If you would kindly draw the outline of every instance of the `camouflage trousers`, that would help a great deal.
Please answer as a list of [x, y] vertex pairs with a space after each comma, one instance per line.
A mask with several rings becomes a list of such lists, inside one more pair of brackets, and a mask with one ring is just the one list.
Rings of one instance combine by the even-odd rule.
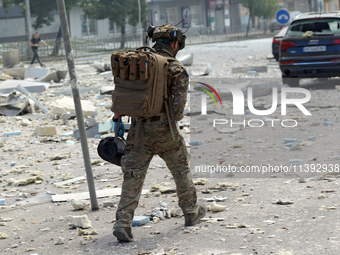
[[138, 146], [135, 146], [136, 126], [136, 121], [133, 120], [127, 139], [125, 154], [122, 158], [122, 169], [124, 176], [120, 201], [116, 214], [116, 222], [113, 228], [124, 227], [131, 227], [135, 209], [137, 208], [148, 167], [154, 155], [159, 155], [165, 162], [174, 178], [176, 185], [177, 194], [179, 201], [179, 205], [184, 214], [196, 213], [197, 209], [197, 197], [195, 187], [193, 183], [189, 167], [189, 162], [190, 156], [187, 150], [185, 142], [177, 127], [173, 127], [175, 140], [173, 141], [167, 118], [163, 114], [161, 119], [156, 121], [147, 121], [142, 123], [144, 135], [144, 154], [141, 153], [139, 141]]

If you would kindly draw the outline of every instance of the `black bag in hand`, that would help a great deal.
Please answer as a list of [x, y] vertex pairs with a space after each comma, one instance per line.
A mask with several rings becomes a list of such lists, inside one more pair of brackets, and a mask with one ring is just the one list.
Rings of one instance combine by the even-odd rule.
[[126, 143], [125, 139], [120, 137], [118, 137], [117, 141], [115, 141], [115, 137], [106, 137], [99, 142], [97, 149], [97, 151], [100, 157], [104, 160], [116, 165], [121, 166], [121, 158], [124, 154]]

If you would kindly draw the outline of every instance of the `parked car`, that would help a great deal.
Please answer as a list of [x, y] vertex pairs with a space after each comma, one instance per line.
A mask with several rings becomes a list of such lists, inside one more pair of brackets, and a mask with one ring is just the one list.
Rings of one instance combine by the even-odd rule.
[[272, 53], [274, 56], [277, 62], [279, 60], [280, 46], [280, 44], [288, 29], [288, 26], [286, 26], [282, 28], [278, 34], [274, 36], [272, 43]]
[[340, 76], [340, 12], [331, 12], [329, 13], [308, 13], [299, 15], [289, 26], [286, 34], [280, 44], [280, 49], [279, 64], [282, 74], [283, 82], [291, 86], [299, 86], [299, 80], [302, 78], [324, 78]]
[[290, 12], [290, 21], [286, 24], [281, 24], [276, 21], [272, 22], [271, 23], [269, 26], [270, 32], [272, 33], [277, 30], [281, 30], [284, 27], [289, 25], [291, 21], [295, 19], [297, 16], [301, 14], [301, 12], [293, 11], [295, 12]]
[[271, 33], [272, 33], [277, 30], [279, 30], [284, 26], [276, 21], [275, 21], [273, 22], [269, 25], [269, 29]]

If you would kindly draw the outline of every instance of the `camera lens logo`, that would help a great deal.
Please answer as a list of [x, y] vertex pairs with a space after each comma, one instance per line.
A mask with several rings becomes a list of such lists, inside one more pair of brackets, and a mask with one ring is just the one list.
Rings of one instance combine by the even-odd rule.
[[[206, 115], [207, 114], [207, 110], [206, 97], [203, 93], [202, 96], [202, 111], [201, 113], [202, 115]], [[198, 83], [204, 86], [205, 86], [215, 93], [215, 94], [219, 100], [219, 101], [222, 107], [222, 102], [220, 97], [216, 90], [211, 86], [207, 84], [200, 82], [196, 82]], [[203, 91], [209, 95], [213, 100], [216, 106], [217, 106], [217, 103], [214, 97], [211, 92], [206, 89], [202, 88], [197, 88]]]

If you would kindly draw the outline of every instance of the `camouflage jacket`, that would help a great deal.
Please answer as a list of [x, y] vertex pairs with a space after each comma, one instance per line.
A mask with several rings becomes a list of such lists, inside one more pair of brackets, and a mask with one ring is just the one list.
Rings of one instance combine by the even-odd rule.
[[[170, 62], [170, 68], [172, 76], [172, 83], [170, 87], [170, 94], [172, 98], [173, 108], [176, 122], [180, 120], [184, 117], [184, 111], [185, 105], [187, 101], [187, 94], [189, 82], [189, 76], [184, 66], [178, 60]], [[172, 48], [168, 45], [163, 43], [158, 43], [154, 45], [154, 48], [159, 54], [175, 58], [175, 55]]]

